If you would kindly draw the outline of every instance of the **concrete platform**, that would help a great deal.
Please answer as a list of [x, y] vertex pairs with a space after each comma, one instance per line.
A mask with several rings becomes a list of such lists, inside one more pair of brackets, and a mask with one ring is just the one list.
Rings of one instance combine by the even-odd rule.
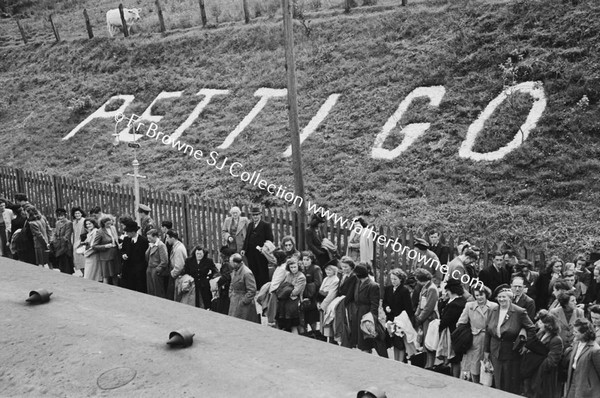
[[[0, 259], [0, 397], [188, 397], [343, 397], [354, 398], [360, 389], [374, 385], [386, 391], [388, 397], [451, 398], [498, 398], [515, 396], [353, 350], [343, 348], [173, 302], [82, 279], [7, 259]], [[195, 332], [194, 345], [184, 349], [170, 349], [166, 344], [169, 332], [184, 327]], [[25, 302], [29, 291], [44, 288], [54, 292], [49, 303], [33, 306]]]

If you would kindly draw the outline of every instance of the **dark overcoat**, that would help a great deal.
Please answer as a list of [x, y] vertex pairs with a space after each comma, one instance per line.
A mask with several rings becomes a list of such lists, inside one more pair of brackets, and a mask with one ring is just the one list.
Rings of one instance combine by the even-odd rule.
[[126, 254], [128, 258], [122, 262], [122, 269], [121, 273], [122, 277], [121, 281], [122, 287], [139, 292], [146, 293], [147, 291], [147, 284], [146, 275], [147, 267], [146, 252], [149, 246], [146, 236], [138, 235], [135, 244], [129, 236], [124, 236], [121, 252], [122, 254]]
[[243, 249], [245, 251], [245, 255], [248, 261], [248, 265], [254, 276], [258, 290], [260, 288], [269, 281], [268, 261], [264, 255], [255, 248], [258, 246], [262, 247], [267, 240], [273, 242], [274, 239], [271, 225], [262, 220], [255, 226], [255, 222], [251, 222], [248, 227]]
[[230, 302], [229, 311], [229, 315], [238, 318], [256, 322], [258, 317], [254, 300], [257, 291], [255, 279], [251, 270], [243, 264], [238, 270], [232, 272], [231, 282], [229, 292]]
[[186, 260], [184, 267], [184, 274], [188, 274], [194, 278], [195, 286], [195, 306], [200, 308], [200, 300], [203, 304], [203, 308], [211, 309], [212, 295], [210, 288], [210, 280], [216, 277], [218, 273], [216, 266], [211, 258], [206, 257], [206, 252], [205, 256], [198, 262], [194, 254]]

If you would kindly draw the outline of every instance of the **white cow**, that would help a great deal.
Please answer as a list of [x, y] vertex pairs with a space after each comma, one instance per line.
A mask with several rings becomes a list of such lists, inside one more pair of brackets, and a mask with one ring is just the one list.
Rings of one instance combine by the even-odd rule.
[[[112, 38], [114, 33], [119, 31], [123, 29], [122, 23], [120, 15], [119, 9], [111, 9], [106, 13], [107, 27], [109, 33]], [[141, 20], [140, 14], [141, 10], [140, 8], [132, 9], [125, 9], [124, 7], [123, 12], [124, 16], [128, 30], [129, 34], [134, 23]]]

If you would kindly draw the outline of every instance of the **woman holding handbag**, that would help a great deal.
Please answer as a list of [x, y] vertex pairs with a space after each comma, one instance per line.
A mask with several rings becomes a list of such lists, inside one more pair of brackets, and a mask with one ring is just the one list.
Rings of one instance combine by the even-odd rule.
[[[415, 272], [415, 276], [417, 283], [421, 286], [421, 290], [419, 296], [418, 304], [415, 315], [415, 321], [416, 327], [422, 329], [422, 336], [427, 336], [427, 334], [430, 322], [439, 318], [437, 306], [439, 297], [437, 287], [432, 281], [433, 276], [430, 272], [422, 268], [418, 268]], [[435, 351], [425, 349], [428, 357], [425, 365], [425, 369], [430, 369], [433, 367], [435, 358]]]
[[535, 327], [524, 309], [512, 304], [513, 293], [509, 284], [501, 284], [494, 292], [499, 305], [489, 313], [486, 330], [484, 360], [491, 360], [494, 370], [494, 382], [495, 388], [512, 393], [519, 394], [521, 389], [520, 367], [521, 357], [519, 352], [514, 349], [520, 338], [521, 329], [525, 330], [527, 334], [526, 340], [530, 342], [535, 333]]
[[292, 288], [288, 295], [278, 296], [277, 317], [277, 323], [279, 328], [297, 334], [300, 323], [299, 303], [306, 285], [306, 276], [299, 270], [299, 265], [295, 258], [287, 259], [286, 266], [288, 273], [284, 281], [278, 289], [284, 290], [286, 286], [291, 286]]

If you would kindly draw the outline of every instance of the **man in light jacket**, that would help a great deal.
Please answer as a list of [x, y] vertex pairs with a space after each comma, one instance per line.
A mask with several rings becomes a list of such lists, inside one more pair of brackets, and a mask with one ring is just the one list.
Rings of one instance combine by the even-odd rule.
[[167, 244], [171, 245], [172, 249], [170, 255], [170, 274], [171, 276], [168, 284], [167, 293], [167, 298], [171, 300], [175, 300], [175, 279], [179, 277], [182, 274], [187, 256], [187, 251], [183, 243], [179, 240], [179, 236], [177, 232], [173, 230], [169, 230], [166, 232], [167, 240]]

